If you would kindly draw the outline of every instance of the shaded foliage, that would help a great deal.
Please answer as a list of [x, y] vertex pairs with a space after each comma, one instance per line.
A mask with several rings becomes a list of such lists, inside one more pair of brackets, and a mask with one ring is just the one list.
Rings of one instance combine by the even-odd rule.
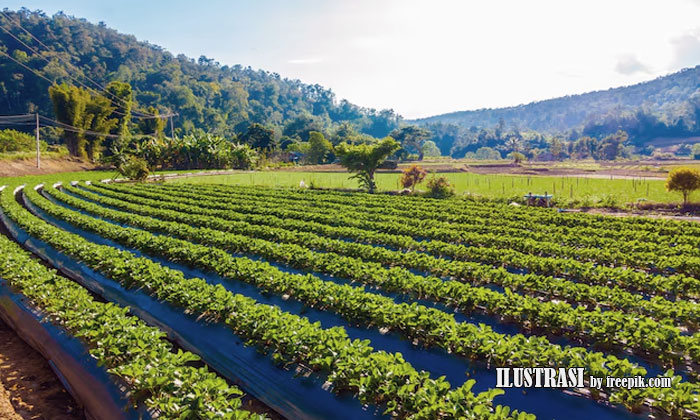
[[[251, 123], [283, 128], [293, 137], [297, 135], [307, 141], [309, 131], [331, 132], [334, 125], [342, 121], [350, 121], [360, 132], [377, 137], [385, 136], [399, 125], [400, 117], [393, 111], [359, 107], [345, 100], [338, 101], [333, 92], [318, 85], [305, 84], [298, 80], [286, 79], [278, 74], [239, 65], [227, 66], [203, 56], [196, 60], [182, 55], [174, 56], [160, 47], [137, 40], [134, 36], [122, 34], [101, 24], [97, 25], [60, 13], [50, 17], [42, 13], [23, 10], [6, 12], [46, 44], [49, 51], [29, 40], [30, 45], [39, 50], [50, 62], [43, 61], [5, 33], [0, 33], [1, 48], [13, 55], [20, 55], [27, 66], [39, 70], [49, 78], [67, 81], [68, 74], [80, 77], [81, 72], [104, 86], [113, 81], [128, 83], [133, 91], [134, 103], [119, 111], [123, 113], [155, 107], [161, 111], [176, 111], [181, 115], [174, 119], [175, 128], [187, 133], [196, 128], [226, 136], [245, 131]], [[37, 77], [9, 60], [0, 60], [0, 114], [17, 114], [37, 111], [46, 115], [53, 115], [52, 105], [46, 93], [50, 83]], [[131, 97], [126, 85], [116, 84], [107, 89], [117, 97]], [[128, 128], [121, 119], [114, 132], [121, 133]], [[72, 64], [68, 67], [58, 57]]]

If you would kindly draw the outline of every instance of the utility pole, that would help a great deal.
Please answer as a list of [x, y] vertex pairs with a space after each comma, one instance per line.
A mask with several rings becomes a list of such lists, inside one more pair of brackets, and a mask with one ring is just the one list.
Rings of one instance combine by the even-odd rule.
[[40, 169], [41, 168], [40, 163], [40, 149], [39, 128], [39, 115], [40, 114], [36, 113], [36, 127], [35, 131], [36, 139], [36, 164], [38, 169]]
[[170, 119], [171, 136], [171, 138], [175, 139], [174, 138], [174, 130], [173, 119], [172, 114], [169, 119]]

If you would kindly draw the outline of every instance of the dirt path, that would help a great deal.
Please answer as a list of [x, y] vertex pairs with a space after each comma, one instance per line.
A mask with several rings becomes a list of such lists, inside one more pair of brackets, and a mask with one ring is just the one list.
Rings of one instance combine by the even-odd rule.
[[27, 160], [0, 160], [0, 177], [9, 176], [37, 175], [67, 172], [80, 171], [94, 169], [95, 165], [75, 159], [67, 158], [62, 159], [44, 159], [41, 163], [41, 169], [36, 168], [36, 161], [31, 159]]
[[626, 212], [621, 210], [598, 208], [584, 210], [583, 213], [605, 215], [603, 216], [624, 217], [641, 217], [684, 221], [695, 222], [700, 222], [700, 216], [673, 214], [652, 213], [642, 212]]
[[86, 418], [73, 399], [56, 376], [45, 359], [28, 345], [8, 326], [0, 320], [0, 419], [17, 420], [82, 420]]

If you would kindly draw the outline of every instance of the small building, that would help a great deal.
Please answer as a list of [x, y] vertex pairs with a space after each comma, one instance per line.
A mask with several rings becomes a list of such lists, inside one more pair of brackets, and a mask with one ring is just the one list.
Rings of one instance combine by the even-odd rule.
[[542, 194], [532, 194], [531, 192], [524, 196], [524, 198], [528, 206], [551, 207], [551, 200], [554, 196], [546, 193]]

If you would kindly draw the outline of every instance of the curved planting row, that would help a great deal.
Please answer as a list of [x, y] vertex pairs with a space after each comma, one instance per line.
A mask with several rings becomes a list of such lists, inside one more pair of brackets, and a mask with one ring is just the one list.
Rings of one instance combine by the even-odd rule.
[[[637, 350], [643, 355], [651, 354], [667, 363], [685, 363], [700, 355], [700, 336], [682, 336], [680, 330], [670, 325], [673, 321], [665, 318], [658, 322], [643, 316], [610, 311], [590, 310], [580, 306], [575, 308], [565, 303], [545, 302], [507, 292], [503, 294], [484, 288], [476, 288], [463, 283], [452, 282], [450, 289], [430, 294], [433, 299], [461, 301], [463, 310], [479, 306], [484, 307], [490, 312], [560, 334], [605, 346], [617, 345]], [[195, 228], [183, 223], [163, 221], [112, 210], [56, 193], [55, 189], [49, 187], [48, 191], [68, 203], [97, 215], [152, 231], [166, 233], [188, 241], [214, 246], [235, 253], [248, 253], [288, 264], [296, 268], [322, 272], [364, 282], [369, 278], [379, 279], [377, 283], [385, 283], [392, 278], [391, 272], [379, 265], [372, 265], [366, 261], [376, 259], [376, 253], [380, 256], [392, 251], [373, 248], [356, 258], [345, 257], [331, 252], [317, 253], [298, 245], [277, 243], [259, 239], [255, 235], [245, 236], [227, 233], [206, 228]], [[401, 289], [405, 293], [414, 293], [413, 288], [423, 290], [444, 284], [441, 279], [423, 277], [404, 272], [404, 276], [412, 280], [412, 288]], [[65, 217], [65, 212], [45, 201], [36, 203], [47, 211], [52, 211]], [[461, 293], [455, 294], [456, 284], [461, 286]], [[265, 231], [253, 230], [260, 235], [265, 235]], [[302, 237], [300, 243], [311, 242]]]
[[[231, 279], [255, 282], [258, 287], [296, 298], [311, 306], [337, 311], [353, 321], [399, 331], [425, 345], [437, 345], [457, 354], [488, 361], [492, 365], [516, 364], [538, 366], [584, 366], [591, 372], [608, 372], [602, 376], [611, 375], [630, 376], [645, 374], [643, 369], [631, 364], [626, 360], [587, 351], [581, 348], [562, 347], [548, 343], [546, 339], [537, 337], [509, 336], [495, 333], [486, 328], [464, 323], [456, 324], [453, 317], [439, 311], [427, 310], [419, 305], [397, 305], [388, 299], [369, 294], [359, 289], [322, 281], [312, 276], [300, 276], [283, 273], [265, 264], [235, 257], [219, 250], [164, 236], [153, 236], [146, 232], [123, 228], [67, 210], [51, 203], [30, 191], [30, 197], [42, 208], [53, 215], [126, 245], [178, 261], [211, 270]], [[640, 394], [635, 390], [612, 390], [611, 400], [623, 402], [631, 408], [639, 408], [647, 402], [658, 407], [667, 406], [670, 396], [663, 393], [669, 390], [649, 390]], [[119, 212], [84, 202], [86, 208], [101, 216], [127, 222], [126, 218], [139, 227], [150, 228], [171, 226], [181, 233], [193, 229], [186, 226], [123, 213], [125, 219], [119, 220]], [[428, 295], [449, 296], [455, 300], [474, 299], [465, 289], [461, 290], [446, 288], [438, 278], [431, 291], [424, 285], [421, 291]], [[681, 397], [687, 406], [683, 410], [695, 411], [691, 406], [697, 403], [697, 391], [694, 384], [684, 383], [675, 389], [684, 391], [671, 398]], [[336, 257], [338, 264], [342, 266], [345, 261]], [[665, 402], [654, 402], [661, 395]], [[218, 236], [212, 230], [211, 235]]]
[[[394, 222], [383, 226], [362, 220], [361, 215], [348, 215], [340, 213], [329, 214], [312, 210], [291, 210], [283, 205], [272, 203], [247, 203], [232, 199], [212, 202], [206, 194], [196, 193], [185, 193], [171, 194], [140, 188], [128, 194], [178, 204], [188, 204], [212, 210], [219, 210], [246, 215], [254, 214], [281, 217], [288, 225], [290, 219], [297, 221], [296, 228], [301, 229], [303, 224], [310, 221], [332, 226], [342, 225], [352, 227], [364, 237], [371, 237], [377, 242], [394, 246], [408, 245], [412, 249], [426, 250], [438, 256], [444, 256], [489, 264], [503, 265], [546, 275], [561, 276], [593, 284], [608, 284], [645, 292], [672, 296], [677, 294], [683, 297], [695, 297], [700, 295], [700, 280], [681, 274], [665, 275], [653, 274], [621, 267], [608, 267], [598, 262], [581, 262], [576, 259], [541, 256], [540, 245], [536, 245], [528, 254], [490, 244], [486, 246], [468, 246], [451, 244], [438, 241], [417, 241], [412, 238], [400, 238], [394, 243], [392, 239], [372, 231], [405, 233], [405, 224]], [[665, 257], [661, 256], [655, 259], [638, 261], [637, 266], [655, 271], [673, 271], [677, 269], [690, 272], [698, 271], [700, 259], [675, 256]], [[602, 249], [590, 250], [589, 254], [607, 255], [611, 252]], [[125, 191], [124, 187], [105, 187], [101, 185], [92, 188], [102, 189], [101, 194], [107, 188]], [[230, 215], [228, 219], [237, 217], [241, 220], [241, 216]], [[572, 256], [576, 256], [575, 251], [571, 250]], [[440, 231], [439, 235], [445, 233], [445, 229]]]
[[[361, 257], [380, 262], [406, 266], [435, 272], [440, 275], [448, 274], [475, 284], [491, 283], [509, 287], [532, 294], [551, 296], [592, 307], [608, 307], [646, 314], [656, 318], [672, 318], [676, 322], [696, 328], [698, 309], [696, 304], [682, 300], [672, 302], [657, 296], [647, 301], [643, 297], [615, 288], [585, 284], [596, 282], [589, 279], [586, 283], [576, 283], [556, 278], [532, 274], [524, 275], [512, 274], [503, 269], [479, 264], [440, 260], [416, 253], [405, 254], [393, 251], [340, 241], [335, 241], [297, 232], [276, 229], [268, 226], [286, 226], [288, 219], [280, 219], [274, 216], [254, 216], [222, 210], [214, 210], [168, 201], [168, 197], [154, 195], [158, 200], [107, 191], [102, 191], [107, 195], [121, 198], [117, 200], [89, 193], [80, 189], [67, 187], [68, 191], [107, 205], [165, 220], [174, 221], [283, 242], [294, 243], [323, 250]], [[652, 283], [646, 276], [627, 276], [636, 279], [637, 283], [647, 288], [668, 286], [673, 279], [657, 277], [657, 283]], [[700, 287], [700, 282], [689, 282], [681, 295], [687, 294], [691, 286]], [[421, 259], [417, 265], [408, 256], [416, 255]], [[348, 275], [358, 274], [354, 278], [362, 276], [352, 269]], [[609, 280], [605, 278], [599, 281], [605, 285]], [[618, 281], [623, 285], [628, 282]], [[631, 272], [621, 271], [627, 275]]]
[[161, 418], [239, 419], [260, 419], [264, 417], [241, 409], [240, 390], [227, 384], [224, 380], [204, 367], [198, 369], [189, 365], [200, 358], [195, 355], [179, 350], [174, 353], [170, 343], [164, 339], [166, 334], [158, 329], [148, 326], [136, 317], [128, 315], [129, 309], [95, 301], [86, 289], [48, 269], [13, 242], [0, 234], [0, 253], [3, 257], [3, 262], [0, 266], [0, 277], [11, 285], [13, 289], [27, 297], [32, 303], [50, 317], [52, 323], [61, 327], [69, 334], [82, 340], [88, 347], [91, 355], [95, 358], [113, 374], [121, 378], [127, 386], [135, 405], [143, 404]]
[[[398, 354], [374, 351], [367, 341], [350, 340], [342, 328], [325, 329], [301, 317], [282, 312], [279, 308], [260, 304], [249, 298], [228, 292], [220, 285], [214, 286], [201, 279], [186, 279], [181, 272], [165, 268], [149, 259], [137, 257], [130, 253], [106, 246], [96, 245], [75, 235], [54, 227], [32, 215], [18, 204], [10, 192], [3, 192], [0, 199], [3, 208], [15, 222], [30, 233], [95, 270], [129, 288], [141, 288], [162, 300], [193, 314], [199, 314], [201, 318], [223, 323], [250, 345], [255, 345], [283, 365], [300, 365], [311, 371], [327, 372], [327, 380], [335, 392], [352, 392], [362, 403], [386, 407], [386, 412], [396, 417], [421, 419], [456, 418], [527, 419], [533, 416], [491, 404], [492, 399], [503, 391], [494, 390], [474, 395], [471, 391], [473, 380], [454, 390], [442, 378], [430, 379], [428, 372], [418, 372]], [[37, 194], [32, 190], [28, 190], [28, 195]]]
[[[669, 318], [675, 323], [696, 328], [700, 313], [700, 307], [692, 302], [679, 300], [672, 302], [657, 296], [648, 301], [641, 296], [618, 289], [601, 286], [593, 286], [537, 275], [517, 275], [509, 273], [502, 269], [494, 269], [490, 267], [475, 266], [471, 271], [463, 270], [459, 273], [469, 272], [469, 281], [473, 284], [488, 282], [515, 289], [533, 295], [555, 297], [592, 308], [596, 307], [617, 309], [647, 315], [658, 320]], [[139, 214], [192, 225], [279, 241], [295, 243], [308, 246], [319, 238], [309, 238], [302, 234], [291, 232], [276, 233], [273, 229], [269, 229], [230, 221], [238, 218], [239, 214], [217, 210], [208, 210], [188, 205], [135, 197], [118, 193], [107, 193], [113, 196], [122, 197], [122, 201], [101, 195], [92, 194], [79, 188], [64, 187], [67, 191], [97, 203]], [[255, 224], [274, 225], [284, 225], [286, 219], [281, 219], [271, 216], [253, 216]], [[52, 189], [47, 189], [48, 193], [74, 206], [82, 207], [83, 203], [61, 194]], [[216, 218], [206, 214], [217, 214]], [[124, 197], [130, 201], [123, 201]], [[138, 201], [137, 205], [131, 201]]]
[[[686, 243], [693, 246], [700, 246], [700, 238], [696, 237], [700, 230], [691, 223], [671, 220], [659, 220], [639, 217], [629, 218], [618, 218], [581, 213], [573, 214], [558, 214], [552, 209], [534, 208], [530, 207], [520, 208], [484, 201], [477, 202], [462, 199], [440, 200], [402, 196], [373, 195], [330, 191], [283, 189], [269, 189], [258, 187], [232, 186], [219, 186], [202, 184], [196, 187], [206, 190], [228, 194], [237, 194], [244, 190], [248, 194], [263, 197], [284, 197], [316, 202], [325, 207], [331, 207], [336, 204], [362, 207], [363, 212], [381, 214], [404, 215], [408, 218], [415, 214], [425, 217], [432, 217], [425, 223], [432, 223], [436, 221], [452, 224], [471, 224], [473, 219], [484, 218], [490, 220], [493, 224], [549, 233], [552, 229], [565, 231], [593, 229], [599, 237], [608, 237], [629, 240], [637, 239], [647, 242], [657, 242], [660, 238], [670, 243]], [[180, 184], [166, 184], [166, 189], [186, 189], [190, 187]]]
[[[415, 241], [398, 245], [414, 249], [424, 249], [429, 252], [461, 259], [481, 259], [489, 263], [519, 264], [518, 257], [519, 253], [560, 258], [574, 258], [578, 261], [587, 261], [599, 264], [630, 267], [657, 272], [673, 273], [678, 272], [696, 276], [700, 274], [700, 250], [697, 246], [685, 245], [670, 246], [668, 241], [658, 242], [654, 245], [646, 244], [642, 247], [629, 249], [636, 242], [618, 241], [608, 244], [600, 243], [590, 247], [564, 245], [573, 238], [581, 237], [581, 232], [573, 232], [560, 240], [536, 240], [520, 238], [516, 235], [504, 235], [503, 231], [486, 234], [476, 233], [471, 230], [472, 226], [434, 226], [426, 230], [426, 221], [431, 224], [437, 214], [422, 215], [413, 210], [399, 220], [383, 213], [375, 218], [385, 222], [374, 225], [371, 229], [385, 232], [390, 229], [395, 233], [432, 239], [431, 242]], [[233, 197], [227, 198], [217, 197], [216, 204], [224, 203], [229, 205], [240, 206], [241, 201], [257, 208], [274, 209], [281, 205], [287, 210], [297, 212], [296, 217], [304, 218], [323, 210], [321, 204], [315, 202], [310, 209], [307, 202], [280, 196], [273, 201], [253, 201], [245, 197]], [[364, 212], [353, 209], [338, 210], [333, 214], [339, 216], [335, 223], [353, 223], [361, 226], [367, 217]], [[478, 246], [505, 248], [518, 251], [514, 256], [504, 257], [502, 262], [497, 260], [499, 254], [484, 255], [478, 251]], [[211, 198], [211, 193], [207, 192], [198, 193], [179, 191], [175, 196], [168, 194], [171, 198], [180, 197], [200, 199], [204, 196]], [[458, 243], [471, 245], [467, 247], [435, 241], [445, 239], [453, 243], [457, 237]], [[491, 225], [496, 215], [491, 215], [492, 218], [480, 221], [479, 225]], [[384, 226], [387, 221], [390, 225]]]

